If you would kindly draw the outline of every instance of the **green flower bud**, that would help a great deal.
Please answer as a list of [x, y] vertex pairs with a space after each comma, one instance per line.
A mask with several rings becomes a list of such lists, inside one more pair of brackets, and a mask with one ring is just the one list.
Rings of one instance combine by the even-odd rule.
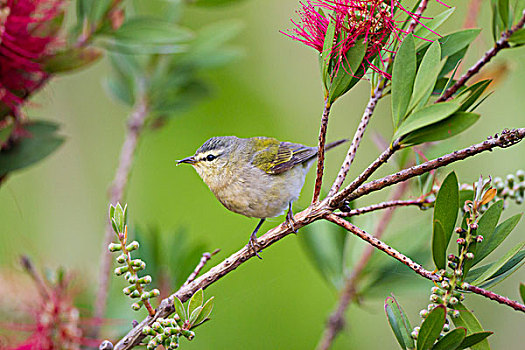
[[151, 297], [150, 295], [150, 298], [157, 297], [160, 295], [160, 291], [157, 289], [153, 289], [150, 293]]
[[116, 259], [117, 263], [122, 264], [126, 262], [126, 255], [124, 254], [119, 255]]
[[137, 276], [136, 275], [132, 275], [128, 278], [128, 282], [131, 284], [136, 284], [138, 280]]
[[139, 246], [139, 242], [135, 241], [132, 242], [128, 245], [126, 246], [126, 250], [130, 252], [138, 249], [140, 245]]
[[111, 243], [108, 245], [108, 249], [110, 252], [114, 252], [122, 250], [122, 245], [117, 243]]
[[474, 254], [472, 252], [468, 252], [465, 254], [465, 258], [469, 260], [475, 259], [474, 258]]
[[457, 298], [455, 297], [451, 297], [449, 301], [450, 306], [451, 305], [455, 305], [459, 302]]
[[460, 312], [457, 310], [453, 310], [450, 316], [453, 318], [458, 318], [460, 316]]
[[451, 329], [450, 328], [449, 324], [445, 324], [443, 327], [443, 331], [446, 332], [447, 332]]
[[450, 289], [450, 285], [448, 281], [442, 281], [441, 283], [441, 287], [446, 290]]
[[415, 340], [417, 340], [418, 336], [418, 332], [414, 331], [411, 332], [411, 337]]
[[136, 311], [140, 310], [141, 306], [142, 308], [143, 303], [141, 302], [135, 302], [137, 303], [133, 303], [131, 306], [132, 309]]
[[121, 267], [115, 268], [114, 272], [115, 274], [115, 275], [119, 276], [124, 274], [124, 273], [128, 271], [128, 267], [127, 266], [123, 266]]
[[191, 341], [194, 338], [195, 334], [194, 332], [187, 330], [181, 329], [181, 334], [189, 340]]
[[424, 309], [422, 310], [421, 310], [419, 314], [421, 318], [425, 319], [428, 315], [429, 314], [428, 310]]
[[138, 280], [137, 282], [141, 284], [149, 284], [153, 281], [152, 280], [151, 276], [147, 275], [139, 279]]
[[127, 287], [126, 286], [123, 290], [123, 293], [126, 295], [130, 295], [132, 292], [136, 290], [136, 285], [132, 285]]
[[133, 291], [133, 292], [129, 294], [130, 298], [136, 298], [140, 297], [140, 292], [137, 290]]

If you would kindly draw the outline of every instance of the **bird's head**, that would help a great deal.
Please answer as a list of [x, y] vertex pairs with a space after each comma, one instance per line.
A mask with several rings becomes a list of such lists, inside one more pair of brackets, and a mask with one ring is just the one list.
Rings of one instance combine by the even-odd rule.
[[208, 140], [196, 151], [194, 155], [177, 161], [177, 165], [182, 164], [192, 164], [202, 179], [211, 187], [217, 182], [221, 181], [221, 177], [226, 174], [228, 169], [227, 166], [231, 161], [237, 147], [241, 143], [241, 139], [234, 136], [224, 136], [220, 137], [213, 137]]

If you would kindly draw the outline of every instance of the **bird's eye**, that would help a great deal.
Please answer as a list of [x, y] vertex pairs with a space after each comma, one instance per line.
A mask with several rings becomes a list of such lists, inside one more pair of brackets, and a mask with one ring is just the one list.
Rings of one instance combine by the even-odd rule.
[[217, 158], [215, 157], [217, 156], [210, 154], [206, 156], [206, 160], [209, 161], [213, 161], [213, 160]]

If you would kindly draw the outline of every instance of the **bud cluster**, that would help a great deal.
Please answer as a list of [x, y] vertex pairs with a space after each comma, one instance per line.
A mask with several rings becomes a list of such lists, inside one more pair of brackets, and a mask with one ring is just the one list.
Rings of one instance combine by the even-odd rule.
[[181, 335], [190, 340], [194, 339], [195, 333], [183, 328], [183, 322], [179, 316], [176, 313], [173, 318], [164, 319], [160, 318], [149, 327], [149, 326], [144, 327], [143, 334], [152, 336], [147, 345], [147, 350], [153, 350], [162, 345], [168, 350], [179, 348], [179, 339]]
[[507, 175], [505, 179], [498, 177], [494, 178], [493, 182], [495, 187], [497, 191], [497, 197], [501, 198], [505, 200], [510, 199], [514, 201], [518, 204], [522, 204], [524, 200], [525, 196], [525, 170], [518, 170], [515, 174], [511, 174]]
[[156, 289], [148, 291], [144, 288], [152, 282], [151, 276], [147, 275], [140, 277], [138, 273], [146, 268], [145, 262], [140, 259], [131, 259], [131, 252], [139, 249], [140, 244], [136, 241], [127, 244], [127, 204], [123, 209], [119, 202], [116, 206], [110, 205], [110, 218], [112, 226], [119, 240], [119, 243], [110, 243], [107, 249], [111, 252], [122, 252], [116, 259], [116, 262], [121, 265], [114, 270], [115, 275], [119, 276], [123, 275], [130, 285], [123, 289], [123, 293], [133, 299], [140, 299], [131, 305], [131, 308], [136, 311], [140, 310], [142, 306], [145, 306], [151, 316], [156, 313], [151, 306], [149, 299], [156, 297], [160, 295], [160, 291]]

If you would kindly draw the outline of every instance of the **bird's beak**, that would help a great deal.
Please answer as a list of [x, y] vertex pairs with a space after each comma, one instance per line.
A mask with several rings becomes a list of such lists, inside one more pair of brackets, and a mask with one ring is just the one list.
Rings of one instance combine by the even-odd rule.
[[183, 163], [191, 164], [192, 165], [196, 163], [197, 162], [194, 156], [190, 156], [190, 157], [185, 158], [181, 160], [177, 161], [177, 165], [179, 165]]

